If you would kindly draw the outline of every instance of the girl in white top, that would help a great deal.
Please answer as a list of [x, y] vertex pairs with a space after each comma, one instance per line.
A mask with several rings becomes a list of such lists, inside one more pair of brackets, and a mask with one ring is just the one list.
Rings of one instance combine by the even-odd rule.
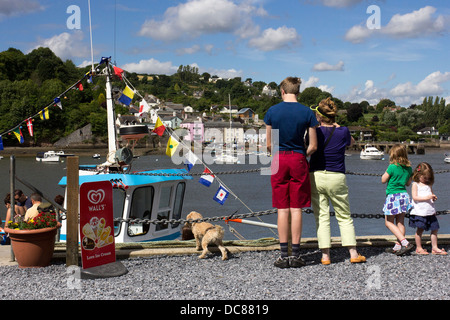
[[414, 207], [410, 213], [409, 224], [410, 227], [417, 228], [415, 233], [416, 253], [422, 255], [430, 254], [423, 248], [421, 242], [423, 231], [431, 230], [431, 234], [432, 254], [441, 255], [447, 255], [447, 252], [443, 249], [439, 249], [437, 243], [437, 234], [439, 229], [439, 225], [434, 204], [438, 197], [433, 193], [432, 186], [434, 183], [434, 173], [432, 168], [427, 162], [421, 162], [416, 168], [413, 174], [412, 194], [413, 204]]

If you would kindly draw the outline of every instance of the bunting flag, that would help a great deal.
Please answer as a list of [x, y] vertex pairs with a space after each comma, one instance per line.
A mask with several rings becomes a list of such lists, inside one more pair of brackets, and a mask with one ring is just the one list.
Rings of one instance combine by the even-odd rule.
[[47, 106], [46, 108], [40, 111], [39, 114], [41, 120], [48, 120], [50, 118], [49, 115], [49, 111]]
[[112, 58], [110, 57], [102, 57], [99, 63], [99, 65], [101, 65], [107, 62]]
[[126, 87], [123, 91], [121, 96], [119, 99], [120, 102], [126, 105], [130, 105], [131, 101], [132, 101], [134, 96], [134, 92], [132, 89], [127, 86]]
[[20, 129], [20, 127], [16, 129], [13, 132], [18, 140], [21, 144], [24, 143], [24, 139], [22, 133]]
[[172, 157], [176, 150], [179, 144], [179, 142], [171, 136], [168, 141], [168, 143], [166, 149], [166, 154], [171, 157]]
[[155, 128], [151, 131], [154, 132], [160, 136], [162, 136], [163, 135], [165, 131], [165, 127], [162, 122], [160, 118], [158, 116], [155, 126]]
[[63, 107], [62, 109], [62, 104], [60, 98], [61, 97], [58, 97], [54, 99], [54, 102], [56, 106], [58, 106], [62, 111]]
[[196, 156], [193, 152], [189, 150], [188, 154], [185, 160], [185, 164], [187, 167], [188, 173], [191, 170], [197, 161], [197, 157]]
[[3, 150], [4, 150], [3, 141], [1, 135], [0, 137], [0, 151]]
[[124, 70], [115, 66], [113, 66], [114, 72], [117, 77], [119, 77], [120, 80], [122, 80], [122, 75], [124, 71]]
[[76, 86], [79, 91], [83, 91], [84, 89], [82, 83], [80, 82], [82, 81], [78, 82]]
[[229, 194], [229, 191], [221, 185], [216, 193], [216, 194], [213, 199], [220, 204], [223, 205], [227, 199]]
[[30, 136], [34, 137], [33, 136], [33, 125], [32, 121], [34, 121], [30, 118], [28, 119], [27, 120], [27, 125]]
[[210, 170], [207, 168], [205, 168], [205, 169], [202, 176], [200, 177], [199, 182], [204, 185], [208, 187], [211, 185], [214, 180], [214, 175], [212, 175]]
[[88, 83], [91, 84], [93, 83], [93, 78], [91, 73], [89, 77], [87, 80]]
[[140, 102], [139, 112], [139, 116], [142, 117], [143, 113], [147, 113], [150, 109], [150, 107], [144, 99]]

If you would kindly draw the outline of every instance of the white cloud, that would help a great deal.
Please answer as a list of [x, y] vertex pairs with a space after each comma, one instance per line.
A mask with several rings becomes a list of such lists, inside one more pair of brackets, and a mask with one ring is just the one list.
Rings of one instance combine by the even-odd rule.
[[[132, 72], [150, 74], [160, 74], [171, 75], [177, 72], [179, 66], [174, 66], [171, 61], [163, 62], [159, 61], [153, 58], [146, 60], [141, 60], [137, 63], [126, 63], [120, 67], [128, 72]], [[232, 68], [228, 69], [220, 69], [210, 68], [208, 69], [200, 67], [197, 63], [191, 63], [190, 66], [193, 67], [197, 67], [199, 70], [199, 74], [206, 72], [210, 73], [212, 75], [216, 75], [222, 78], [228, 78], [243, 77], [245, 73], [241, 70], [236, 70]]]
[[425, 97], [430, 96], [438, 96], [445, 92], [441, 85], [446, 82], [450, 82], [450, 72], [441, 73], [439, 70], [428, 75], [425, 79], [421, 81], [416, 85], [410, 82], [403, 83], [398, 85], [390, 90], [390, 94], [395, 98], [394, 100], [396, 101], [412, 103], [421, 102]]
[[343, 61], [339, 61], [336, 65], [330, 65], [330, 64], [326, 62], [322, 62], [314, 65], [313, 70], [314, 71], [344, 71], [344, 63]]
[[278, 49], [292, 46], [296, 46], [300, 44], [300, 37], [297, 32], [295, 28], [289, 28], [284, 26], [277, 29], [269, 28], [263, 31], [263, 33], [258, 37], [254, 38], [249, 41], [249, 46], [259, 49], [263, 51], [269, 51], [278, 50]]
[[208, 54], [209, 55], [213, 55], [214, 45], [210, 44], [205, 44], [207, 45], [201, 46], [196, 44], [192, 46], [187, 48], [180, 48], [176, 49], [176, 54], [179, 55], [186, 55], [195, 54], [200, 52], [204, 52]]
[[48, 39], [39, 39], [37, 43], [33, 49], [40, 47], [47, 47], [51, 49], [55, 54], [57, 56], [64, 60], [69, 59], [77, 58], [81, 58], [90, 56], [90, 50], [83, 41], [84, 36], [83, 32], [78, 30], [71, 33], [65, 32], [54, 36]]
[[161, 62], [153, 58], [146, 60], [141, 60], [137, 63], [129, 63], [120, 67], [129, 72], [143, 73], [150, 74], [164, 74], [171, 75], [178, 71], [178, 67], [174, 66], [171, 61], [165, 62]]
[[330, 87], [327, 85], [317, 85], [319, 81], [319, 78], [312, 76], [305, 82], [302, 78], [301, 91], [309, 87], [316, 87], [324, 91], [331, 93], [333, 92], [335, 88], [334, 87]]
[[345, 94], [338, 98], [344, 101], [356, 102], [360, 102], [366, 100], [372, 105], [377, 104], [381, 99], [386, 98], [390, 98], [386, 94], [386, 90], [375, 87], [373, 80], [367, 80], [364, 85], [364, 88], [362, 89], [358, 86], [353, 87], [348, 94]]
[[429, 6], [420, 9], [403, 15], [397, 14], [393, 16], [387, 25], [378, 29], [370, 29], [363, 25], [358, 25], [354, 26], [348, 30], [345, 36], [345, 40], [355, 43], [359, 43], [374, 35], [383, 35], [395, 38], [415, 38], [435, 34], [439, 34], [448, 30], [450, 17], [441, 15], [435, 18], [433, 16], [436, 11], [436, 8]]
[[139, 35], [149, 37], [154, 39], [166, 41], [171, 41], [188, 37], [198, 37], [204, 34], [231, 33], [237, 33], [241, 32], [242, 37], [248, 37], [248, 31], [252, 29], [254, 25], [251, 19], [254, 16], [262, 16], [267, 14], [264, 9], [252, 6], [248, 0], [240, 4], [236, 4], [228, 0], [191, 0], [177, 6], [168, 8], [165, 13], [162, 21], [153, 20], [146, 20], [142, 26]]
[[315, 87], [319, 80], [319, 78], [312, 76], [305, 82], [302, 78], [301, 90], [303, 90], [309, 87]]
[[450, 72], [443, 72], [437, 71], [430, 74], [417, 84], [410, 82], [401, 83], [390, 89], [376, 86], [373, 80], [367, 80], [363, 88], [360, 86], [356, 86], [351, 89], [349, 93], [345, 94], [340, 97], [343, 101], [359, 102], [366, 100], [371, 104], [377, 104], [381, 99], [386, 98], [390, 99], [396, 102], [396, 104], [404, 107], [408, 107], [412, 104], [420, 104], [426, 96], [441, 96], [445, 91], [441, 84], [443, 84], [450, 81]]
[[180, 48], [176, 50], [177, 55], [194, 54], [200, 51], [201, 49], [202, 48], [198, 45], [193, 45], [192, 47], [186, 48]]
[[40, 5], [38, 1], [32, 0], [2, 0], [0, 3], [0, 19], [5, 16], [16, 16], [31, 13], [37, 11], [42, 10], [42, 6]]

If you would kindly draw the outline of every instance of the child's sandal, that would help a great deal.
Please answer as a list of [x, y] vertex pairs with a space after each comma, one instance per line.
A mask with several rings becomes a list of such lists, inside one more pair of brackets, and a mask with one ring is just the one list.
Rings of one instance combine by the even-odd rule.
[[435, 255], [447, 255], [448, 253], [443, 249], [438, 249], [439, 251], [436, 250], [432, 250], [432, 254]]

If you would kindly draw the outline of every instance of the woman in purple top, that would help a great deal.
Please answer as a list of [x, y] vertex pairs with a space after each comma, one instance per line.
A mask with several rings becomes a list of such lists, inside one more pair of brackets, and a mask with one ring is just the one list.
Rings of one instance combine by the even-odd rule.
[[322, 264], [327, 265], [331, 263], [330, 256], [331, 240], [330, 217], [330, 201], [335, 211], [335, 215], [339, 225], [341, 236], [342, 246], [348, 247], [352, 264], [366, 261], [365, 257], [358, 254], [356, 247], [356, 238], [348, 198], [348, 187], [346, 182], [345, 169], [345, 149], [354, 142], [347, 127], [342, 127], [336, 124], [335, 118], [337, 112], [337, 108], [332, 99], [328, 98], [321, 101], [315, 109], [317, 118], [320, 124], [317, 130], [317, 139], [318, 147], [316, 152], [311, 156], [310, 165], [311, 195], [311, 200], [316, 222], [318, 245], [322, 252]]

